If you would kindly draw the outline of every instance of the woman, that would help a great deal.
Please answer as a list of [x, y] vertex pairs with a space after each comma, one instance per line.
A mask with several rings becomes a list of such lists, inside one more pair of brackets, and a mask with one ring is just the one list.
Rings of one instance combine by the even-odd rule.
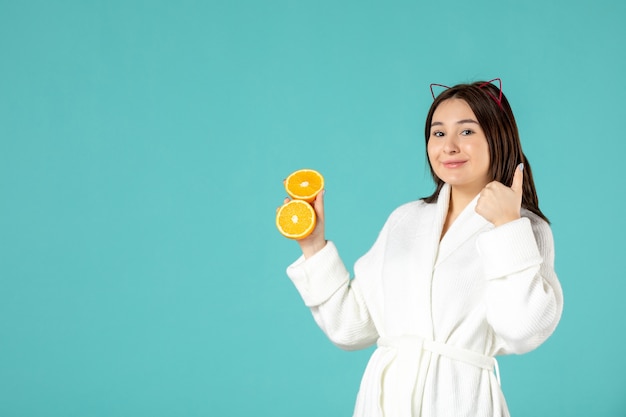
[[477, 82], [450, 87], [436, 97], [426, 118], [425, 135], [429, 165], [437, 188], [431, 196], [399, 207], [389, 217], [372, 248], [354, 265], [355, 278], [351, 279], [333, 243], [325, 240], [323, 193], [313, 202], [319, 221], [314, 233], [299, 242], [303, 255], [286, 270], [321, 328], [334, 343], [344, 349], [359, 349], [377, 344], [361, 382], [354, 416], [473, 416], [509, 416], [500, 386], [495, 355], [524, 353], [535, 349], [553, 333], [562, 314], [562, 291], [554, 269], [553, 239], [548, 221], [539, 208], [530, 167], [522, 150], [515, 120], [508, 102], [501, 90], [490, 82]]

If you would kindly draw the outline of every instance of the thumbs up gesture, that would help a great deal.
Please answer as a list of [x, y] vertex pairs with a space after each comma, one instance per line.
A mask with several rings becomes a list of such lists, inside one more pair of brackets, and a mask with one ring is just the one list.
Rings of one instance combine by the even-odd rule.
[[520, 218], [523, 188], [523, 163], [516, 168], [511, 186], [509, 187], [499, 182], [493, 181], [487, 184], [480, 192], [475, 211], [497, 227]]

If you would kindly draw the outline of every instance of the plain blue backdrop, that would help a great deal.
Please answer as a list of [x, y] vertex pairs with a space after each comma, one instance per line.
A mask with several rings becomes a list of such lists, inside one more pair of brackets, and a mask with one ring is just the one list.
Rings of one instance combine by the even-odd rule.
[[525, 151], [532, 164], [542, 208], [552, 221], [556, 245], [556, 267], [566, 296], [563, 319], [553, 337], [535, 352], [500, 359], [504, 390], [513, 416], [626, 416], [625, 277], [621, 263], [624, 246], [624, 128], [626, 3], [616, 0], [530, 1], [286, 1], [18, 1], [0, 0], [0, 417], [60, 416], [349, 416], [370, 350], [346, 353], [333, 346], [317, 328], [284, 271], [299, 254], [297, 245], [277, 234], [273, 214], [285, 195], [281, 180], [296, 168], [313, 167], [326, 175], [327, 237], [336, 242], [348, 266], [370, 247], [388, 214], [398, 205], [433, 191], [424, 156], [423, 122], [431, 101], [430, 82], [447, 84], [499, 77], [517, 117]]

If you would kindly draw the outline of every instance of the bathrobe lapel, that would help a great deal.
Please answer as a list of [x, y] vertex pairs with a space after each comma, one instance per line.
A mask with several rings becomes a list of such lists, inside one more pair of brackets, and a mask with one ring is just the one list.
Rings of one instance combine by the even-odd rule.
[[[483, 231], [495, 227], [490, 222], [476, 212], [475, 209], [477, 203], [478, 197], [477, 195], [463, 210], [452, 224], [444, 236], [440, 241], [438, 247], [438, 253], [435, 260], [434, 269], [443, 262], [463, 244], [475, 235]], [[440, 195], [438, 205], [438, 214], [443, 215], [444, 221], [449, 205], [449, 188], [446, 184], [447, 191], [446, 199], [442, 200], [443, 195]], [[440, 235], [442, 228], [439, 228], [439, 235]]]
[[419, 215], [404, 221], [402, 230], [396, 231], [399, 236], [394, 240], [407, 242], [400, 246], [395, 246], [387, 252], [383, 268], [383, 284], [385, 299], [385, 336], [417, 335], [427, 339], [433, 339], [432, 307], [431, 292], [433, 274], [437, 265], [443, 261], [468, 239], [486, 227], [493, 226], [474, 211], [477, 198], [472, 201], [453, 223], [440, 243], [440, 237], [449, 206], [450, 186], [446, 184], [441, 189], [436, 205], [419, 208]]
[[[449, 207], [450, 187], [446, 183], [441, 190], [436, 204], [420, 207], [415, 216], [406, 218], [401, 229], [396, 232], [404, 244], [389, 252], [385, 267], [386, 323], [385, 327], [392, 340], [400, 341], [384, 366], [380, 374], [387, 374], [386, 390], [384, 384], [379, 388], [385, 392], [384, 410], [386, 415], [407, 417], [419, 414], [421, 409], [421, 401], [432, 356], [431, 352], [423, 349], [422, 343], [434, 340], [433, 306], [432, 289], [434, 273], [438, 264], [453, 254], [460, 246], [490, 223], [475, 212], [476, 198], [463, 210], [449, 229], [443, 239], [440, 238]], [[389, 367], [393, 360], [396, 364], [393, 368]]]
[[444, 185], [438, 199], [439, 203], [416, 208], [415, 216], [409, 216], [403, 222], [403, 228], [394, 232], [397, 236], [393, 240], [404, 244], [396, 245], [388, 250], [383, 265], [385, 304], [385, 336], [397, 336], [416, 335], [430, 340], [433, 335], [433, 330], [431, 312], [431, 288], [433, 271], [439, 244], [439, 239], [447, 211], [449, 195], [448, 185]]

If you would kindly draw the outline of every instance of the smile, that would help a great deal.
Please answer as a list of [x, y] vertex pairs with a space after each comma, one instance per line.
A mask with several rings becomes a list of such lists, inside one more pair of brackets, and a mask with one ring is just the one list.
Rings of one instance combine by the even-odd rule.
[[449, 168], [452, 169], [460, 167], [466, 163], [466, 161], [448, 161], [446, 162], [442, 162], [442, 164], [445, 168]]

